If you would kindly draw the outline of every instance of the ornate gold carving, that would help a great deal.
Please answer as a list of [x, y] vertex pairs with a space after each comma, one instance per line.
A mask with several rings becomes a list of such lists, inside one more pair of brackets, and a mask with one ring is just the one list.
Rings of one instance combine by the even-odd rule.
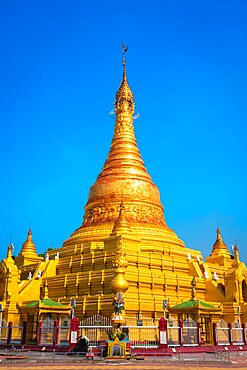
[[[158, 207], [142, 204], [125, 204], [125, 217], [127, 222], [134, 223], [141, 223], [146, 224], [161, 225], [166, 226], [163, 213], [162, 209], [156, 208]], [[107, 206], [97, 206], [87, 209], [87, 210], [84, 216], [84, 226], [87, 226], [111, 222], [115, 222], [118, 217], [119, 213], [119, 207], [120, 203]]]
[[121, 135], [125, 133], [132, 133], [133, 131], [133, 124], [132, 120], [128, 120], [122, 121], [118, 119], [116, 123], [114, 131], [114, 135], [119, 136], [117, 135]]
[[128, 265], [128, 263], [125, 258], [126, 254], [125, 250], [126, 244], [123, 238], [121, 237], [122, 236], [118, 237], [114, 254], [113, 260], [113, 264], [117, 269], [121, 268], [122, 269], [127, 267]]

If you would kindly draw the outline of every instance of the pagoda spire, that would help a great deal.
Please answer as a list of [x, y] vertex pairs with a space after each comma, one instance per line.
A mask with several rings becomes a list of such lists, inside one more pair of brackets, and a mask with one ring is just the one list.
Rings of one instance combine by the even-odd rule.
[[133, 125], [133, 120], [132, 116], [134, 112], [135, 105], [134, 101], [134, 97], [132, 92], [129, 86], [127, 78], [126, 65], [126, 53], [128, 49], [123, 43], [122, 48], [122, 55], [123, 75], [122, 80], [119, 88], [116, 94], [116, 97], [114, 105], [115, 113], [118, 115], [125, 112], [127, 114], [125, 115], [130, 115], [132, 123]]
[[115, 97], [114, 108], [116, 115], [116, 120], [113, 138], [112, 141], [111, 148], [103, 168], [98, 178], [99, 179], [106, 176], [111, 176], [118, 173], [124, 176], [132, 176], [134, 175], [145, 179], [152, 182], [151, 178], [146, 169], [137, 145], [134, 129], [133, 118], [135, 107], [134, 97], [127, 80], [126, 61], [125, 53], [127, 48], [125, 48], [123, 52], [123, 57], [122, 61], [123, 67], [123, 76], [120, 85]]
[[163, 207], [160, 201], [160, 196], [158, 188], [156, 187], [146, 169], [137, 145], [134, 129], [133, 120], [133, 116], [135, 109], [134, 97], [132, 92], [128, 83], [126, 65], [126, 57], [127, 47], [123, 44], [122, 51], [122, 56], [123, 74], [119, 89], [117, 91], [114, 104], [114, 110], [116, 117], [114, 132], [110, 150], [104, 165], [96, 181], [90, 190], [88, 201], [85, 207], [85, 213], [83, 226], [100, 225], [107, 223], [113, 225], [119, 216], [119, 206], [123, 201], [125, 208], [125, 217], [128, 222], [133, 223], [167, 226], [164, 219]]
[[217, 237], [215, 242], [213, 246], [212, 252], [210, 256], [224, 256], [229, 257], [230, 255], [226, 245], [223, 240], [221, 235], [221, 231], [219, 227], [217, 229]]
[[12, 260], [12, 255], [14, 250], [14, 246], [11, 242], [11, 244], [9, 244], [7, 251], [7, 260]]
[[23, 255], [28, 257], [29, 256], [37, 256], [36, 248], [34, 243], [32, 239], [32, 232], [31, 228], [29, 228], [26, 241], [25, 241], [19, 254], [19, 255]]
[[238, 267], [240, 263], [239, 254], [239, 249], [237, 245], [238, 244], [235, 244], [234, 249], [234, 256], [233, 265], [234, 267]]
[[131, 232], [131, 230], [127, 221], [125, 217], [125, 215], [124, 204], [122, 203], [120, 204], [119, 215], [115, 222], [113, 227], [112, 234], [110, 235], [115, 235], [120, 234], [126, 232]]

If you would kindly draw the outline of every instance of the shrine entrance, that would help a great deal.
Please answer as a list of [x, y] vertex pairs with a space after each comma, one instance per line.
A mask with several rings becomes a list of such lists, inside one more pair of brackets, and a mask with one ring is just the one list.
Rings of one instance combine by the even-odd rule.
[[26, 328], [26, 336], [24, 339], [24, 343], [31, 344], [37, 344], [37, 340], [38, 322], [38, 315], [36, 314], [29, 314], [27, 315]]
[[201, 321], [201, 338], [202, 344], [211, 344], [212, 342], [212, 316], [210, 315], [206, 315], [202, 314], [200, 319]]

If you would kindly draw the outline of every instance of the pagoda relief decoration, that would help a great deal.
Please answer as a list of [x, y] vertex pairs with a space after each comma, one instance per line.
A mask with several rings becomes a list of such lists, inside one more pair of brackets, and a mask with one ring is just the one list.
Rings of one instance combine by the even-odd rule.
[[[163, 211], [158, 208], [154, 206], [147, 205], [143, 205], [141, 201], [142, 197], [140, 195], [140, 204], [132, 205], [125, 202], [126, 218], [130, 223], [151, 224], [159, 226], [164, 226], [164, 218]], [[112, 222], [116, 219], [118, 215], [119, 203], [122, 199], [122, 196], [118, 203], [108, 207], [102, 206], [97, 206], [94, 208], [88, 210], [84, 217], [84, 226], [94, 225], [98, 225]], [[122, 187], [123, 192], [130, 195], [134, 194], [135, 190], [130, 182], [126, 181], [126, 183]]]
[[117, 239], [116, 247], [114, 253], [113, 264], [116, 269], [119, 270], [123, 271], [128, 265], [128, 263], [125, 258], [126, 256], [125, 250], [126, 246], [126, 243], [122, 237], [123, 236], [119, 236]]
[[124, 240], [120, 235], [117, 239], [117, 241], [114, 253], [113, 262], [113, 266], [116, 268], [115, 273], [115, 277], [112, 279], [111, 284], [111, 288], [114, 293], [124, 293], [128, 288], [128, 281], [124, 278], [125, 270], [128, 265], [128, 263], [126, 259], [125, 246], [125, 242]]

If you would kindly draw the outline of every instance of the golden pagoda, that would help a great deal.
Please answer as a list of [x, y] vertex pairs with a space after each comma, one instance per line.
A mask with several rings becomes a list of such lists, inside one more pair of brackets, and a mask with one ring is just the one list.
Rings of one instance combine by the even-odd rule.
[[[165, 296], [166, 282], [165, 270], [170, 269], [168, 261], [176, 260], [175, 254], [183, 255], [185, 260], [188, 252], [183, 242], [166, 224], [158, 188], [153, 182], [146, 169], [137, 145], [134, 129], [134, 120], [135, 104], [133, 94], [128, 83], [126, 69], [125, 55], [123, 55], [123, 77], [116, 95], [114, 106], [116, 117], [114, 133], [109, 153], [102, 170], [90, 190], [82, 226], [74, 232], [61, 248], [58, 267], [59, 275], [49, 280], [51, 295], [65, 300], [69, 297], [74, 296], [83, 308], [81, 315], [91, 315], [99, 313], [103, 315], [109, 315], [112, 311], [112, 292], [122, 291], [125, 286], [125, 296], [126, 314], [130, 316], [141, 314], [150, 317], [156, 316], [157, 311], [162, 311], [162, 302]], [[121, 242], [121, 252], [125, 255], [126, 262], [116, 268], [114, 264], [116, 250]], [[178, 284], [175, 275], [173, 284]], [[176, 251], [174, 256], [170, 256], [172, 251]]]
[[27, 238], [23, 245], [19, 254], [15, 257], [15, 261], [18, 266], [18, 267], [32, 265], [39, 262], [43, 261], [43, 258], [38, 256], [35, 245], [32, 239], [32, 232], [31, 227], [28, 231], [28, 233]]
[[[57, 315], [68, 316], [69, 305], [72, 298], [76, 299], [75, 315], [81, 320], [96, 315], [111, 318], [113, 310], [112, 304], [115, 294], [122, 294], [124, 298], [124, 316], [129, 323], [141, 317], [144, 324], [151, 319], [155, 322], [164, 314], [162, 303], [165, 298], [168, 302], [167, 314], [188, 315], [194, 303], [194, 320], [199, 319], [209, 325], [221, 318], [231, 322], [237, 319], [240, 305], [243, 322], [247, 320], [247, 272], [245, 264], [239, 260], [238, 250], [235, 246], [234, 256], [230, 254], [218, 228], [216, 241], [213, 246], [211, 255], [205, 261], [200, 251], [187, 248], [184, 243], [166, 223], [158, 189], [146, 169], [137, 145], [134, 129], [135, 101], [127, 79], [125, 49], [123, 49], [123, 76], [114, 101], [115, 125], [110, 150], [103, 167], [95, 182], [90, 189], [82, 225], [65, 241], [60, 249], [50, 251], [44, 258], [37, 255], [30, 229], [26, 241], [17, 257], [13, 258], [10, 248], [7, 257], [0, 263], [0, 299], [3, 308], [5, 320], [19, 321], [28, 320], [29, 308], [34, 307], [33, 301], [40, 302], [49, 299], [62, 307], [50, 303], [50, 311]], [[191, 284], [193, 280], [193, 300], [191, 294]]]

